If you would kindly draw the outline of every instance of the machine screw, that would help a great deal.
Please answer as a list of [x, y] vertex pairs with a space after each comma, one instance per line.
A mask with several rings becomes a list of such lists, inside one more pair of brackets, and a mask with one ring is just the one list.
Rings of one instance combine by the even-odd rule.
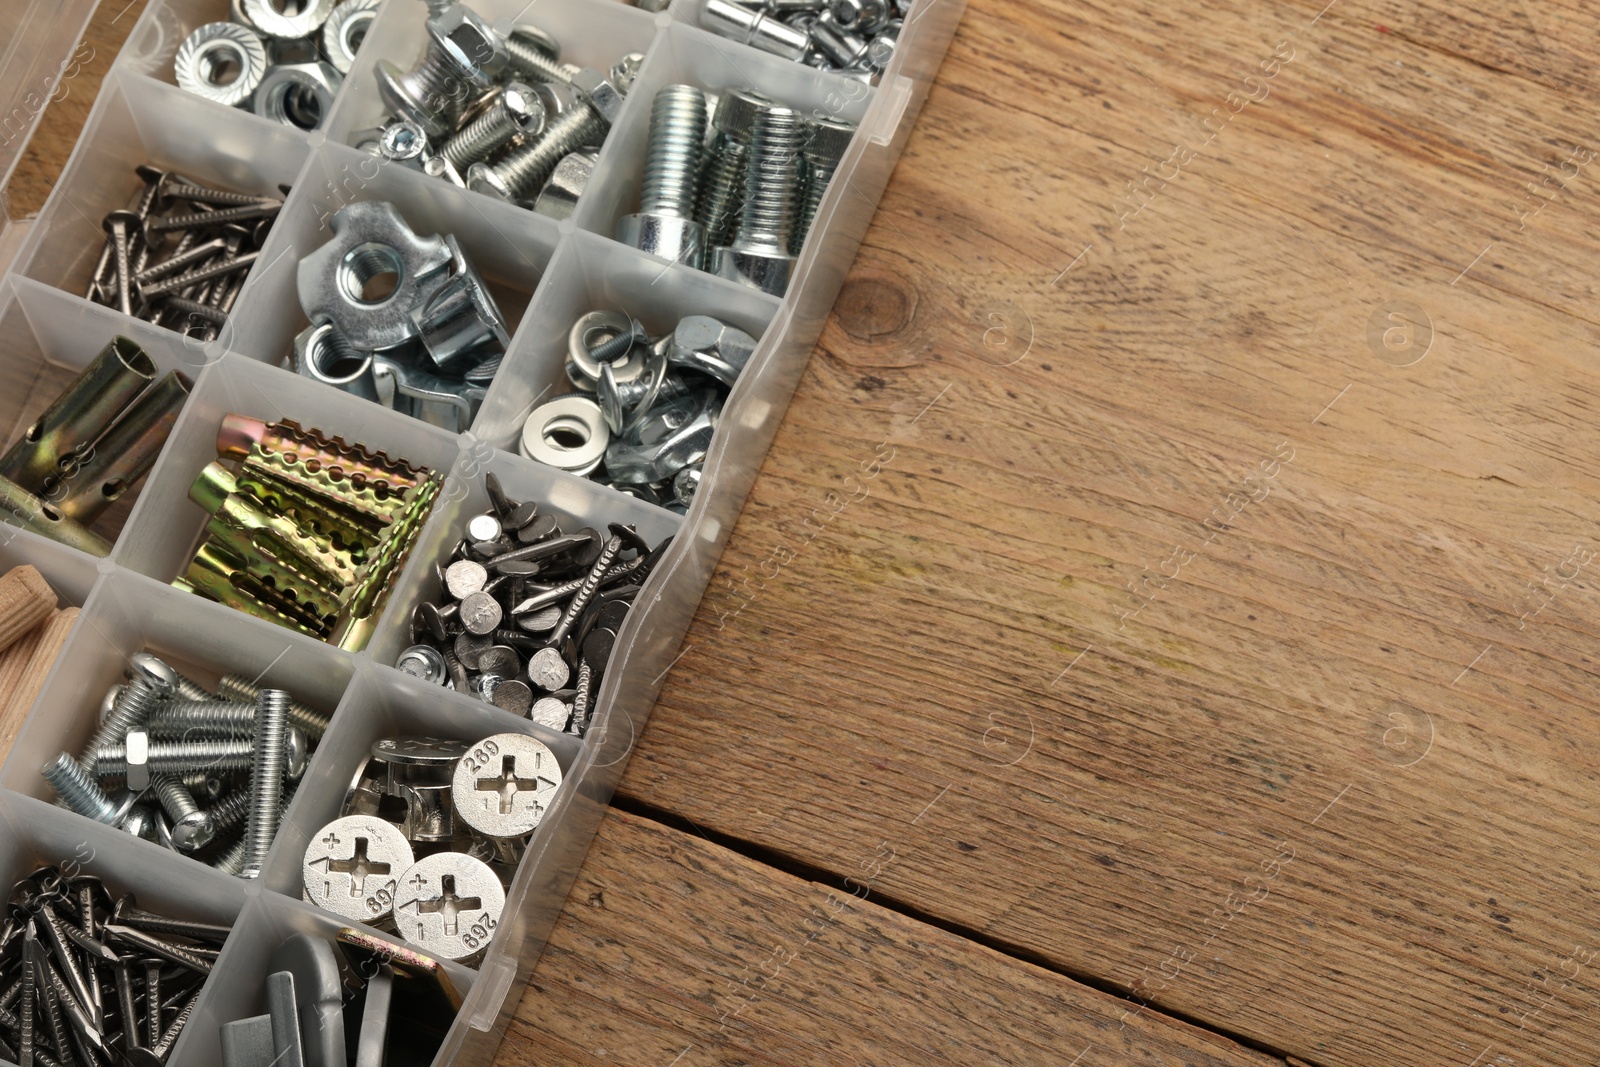
[[705, 93], [692, 85], [669, 85], [658, 91], [653, 102], [639, 213], [618, 220], [617, 239], [663, 258], [699, 267], [704, 255], [705, 227], [694, 218], [701, 152], [707, 121]]
[[536, 193], [549, 177], [558, 162], [568, 153], [603, 139], [610, 124], [586, 101], [580, 100], [571, 108], [549, 122], [540, 138], [530, 145], [517, 149], [497, 164], [475, 163], [470, 167], [466, 178], [470, 189], [505, 200], [522, 200]]
[[443, 145], [441, 153], [455, 168], [462, 169], [489, 156], [495, 150], [517, 136], [526, 133], [536, 136], [542, 129], [546, 115], [545, 106], [533, 89], [523, 83], [512, 83], [496, 94], [489, 106], [475, 119]]
[[[180, 775], [192, 771], [233, 772], [251, 770], [252, 742], [231, 740], [205, 740], [188, 742], [148, 742], [145, 764], [148, 773]], [[128, 769], [128, 753], [125, 744], [107, 745], [96, 757], [95, 774], [102, 776], [126, 776]]]
[[70, 809], [79, 814], [110, 825], [118, 823], [132, 805], [133, 799], [130, 793], [125, 804], [116, 804], [68, 753], [62, 753], [40, 770], [43, 775]]
[[571, 84], [573, 71], [559, 62], [559, 52], [546, 46], [554, 42], [549, 39], [541, 41], [525, 26], [513, 30], [505, 39], [503, 43], [508, 55], [510, 64], [519, 74], [542, 82], [554, 84]]
[[795, 261], [788, 248], [794, 230], [799, 173], [798, 163], [809, 134], [809, 123], [794, 109], [769, 104], [758, 115], [752, 135], [739, 228], [731, 246], [717, 250], [714, 260], [715, 273], [760, 289], [772, 295], [783, 296]]
[[200, 810], [191, 794], [175, 779], [166, 775], [157, 775], [151, 782], [165, 811], [171, 820], [173, 843], [182, 851], [193, 851], [202, 848], [213, 840], [216, 832], [214, 821], [210, 813]]
[[290, 699], [288, 694], [279, 690], [264, 689], [257, 694], [254, 746], [254, 762], [251, 781], [252, 803], [246, 831], [247, 852], [242, 875], [250, 879], [259, 875], [278, 827], [283, 786], [286, 736]]
[[171, 701], [160, 704], [150, 714], [144, 725], [149, 737], [157, 739], [244, 739], [251, 735], [254, 716], [254, 703], [206, 699], [194, 701]]
[[[316, 740], [324, 736], [330, 721], [330, 717], [314, 710], [299, 700], [290, 699], [289, 720], [292, 725], [300, 729], [309, 739]], [[253, 703], [261, 690], [252, 682], [237, 674], [231, 673], [222, 676], [218, 683], [218, 695], [225, 699]]]

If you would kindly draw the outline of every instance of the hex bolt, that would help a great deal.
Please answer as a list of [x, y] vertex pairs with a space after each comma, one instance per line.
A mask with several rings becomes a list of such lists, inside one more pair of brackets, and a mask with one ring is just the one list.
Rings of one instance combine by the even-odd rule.
[[80, 753], [79, 763], [86, 772], [94, 773], [97, 754], [106, 746], [122, 742], [129, 731], [143, 727], [159, 698], [158, 690], [147, 678], [136, 676], [123, 690], [113, 704], [112, 711], [100, 725]]
[[[251, 768], [252, 743], [248, 741], [228, 740], [204, 740], [185, 742], [149, 742], [146, 746], [146, 768], [149, 773], [180, 775], [191, 771], [234, 772], [247, 770]], [[124, 743], [102, 747], [96, 758], [95, 773], [102, 777], [125, 776], [128, 769], [128, 754]]]
[[803, 201], [790, 245], [791, 252], [797, 256], [800, 252], [824, 194], [854, 134], [854, 127], [829, 120], [814, 120], [811, 134], [803, 153], [807, 165], [805, 179]]
[[518, 149], [496, 164], [475, 163], [468, 169], [467, 180], [470, 189], [505, 200], [520, 200], [536, 194], [550, 176], [558, 162], [569, 153], [603, 138], [610, 124], [586, 101], [578, 100], [571, 109], [562, 113], [547, 124], [541, 137], [533, 143]]
[[173, 843], [182, 851], [193, 851], [203, 847], [213, 839], [216, 831], [212, 816], [199, 808], [190, 792], [172, 776], [158, 775], [152, 779], [152, 785], [164, 809], [171, 820]]
[[126, 806], [119, 807], [70, 754], [62, 753], [42, 768], [41, 775], [53, 786], [64, 803], [76, 813], [106, 824], [115, 824], [126, 811]]
[[441, 155], [454, 167], [462, 169], [485, 158], [518, 135], [525, 133], [537, 134], [542, 129], [546, 113], [543, 104], [531, 87], [521, 83], [512, 83], [499, 92], [481, 114], [442, 146]]
[[[428, 39], [425, 55], [410, 71], [404, 72], [387, 60], [380, 60], [375, 70], [379, 91], [385, 102], [404, 118], [420, 124], [431, 139], [450, 133], [468, 99], [478, 90], [489, 87], [489, 76], [505, 64], [507, 57], [492, 28], [477, 15], [462, 5], [450, 4], [431, 14], [426, 24]], [[454, 37], [458, 30], [469, 45], [458, 44]]]
[[[317, 711], [300, 701], [291, 699], [289, 706], [289, 723], [300, 729], [309, 739], [316, 740], [325, 735], [331, 717]], [[231, 673], [222, 676], [218, 683], [218, 696], [230, 700], [254, 702], [261, 689], [254, 683], [237, 674]]]
[[242, 876], [248, 878], [258, 877], [278, 828], [283, 785], [286, 741], [290, 696], [281, 690], [263, 689], [257, 694], [253, 765], [251, 782], [252, 804], [246, 831], [247, 851]]
[[771, 102], [759, 95], [745, 90], [731, 90], [724, 94], [716, 110], [713, 123], [716, 132], [701, 177], [695, 217], [705, 227], [707, 248], [729, 245], [737, 229], [743, 199], [751, 136], [755, 120], [761, 108]]
[[705, 94], [693, 85], [668, 85], [657, 92], [653, 101], [639, 212], [619, 219], [616, 236], [621, 241], [661, 257], [697, 267], [703, 260], [705, 229], [694, 217], [702, 145], [708, 120]]
[[809, 123], [800, 113], [787, 107], [766, 106], [757, 117], [752, 136], [739, 229], [731, 246], [717, 250], [714, 273], [755, 287], [775, 296], [783, 296], [795, 261], [788, 250], [795, 223], [799, 175], [798, 164], [809, 135]]

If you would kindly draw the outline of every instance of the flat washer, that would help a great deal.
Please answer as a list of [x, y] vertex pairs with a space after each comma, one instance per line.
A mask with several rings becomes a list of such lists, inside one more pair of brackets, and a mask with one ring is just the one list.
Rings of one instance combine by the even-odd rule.
[[[597, 402], [587, 395], [567, 394], [538, 406], [526, 417], [521, 434], [520, 451], [524, 456], [546, 465], [580, 475], [593, 471], [601, 463], [611, 439], [611, 433]], [[562, 442], [567, 438], [579, 442], [570, 446]]]

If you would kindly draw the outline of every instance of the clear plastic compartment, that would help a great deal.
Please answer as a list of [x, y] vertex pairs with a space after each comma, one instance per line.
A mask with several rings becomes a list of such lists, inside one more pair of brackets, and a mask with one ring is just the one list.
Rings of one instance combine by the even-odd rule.
[[[563, 42], [563, 59], [605, 69], [626, 51], [648, 55], [573, 219], [560, 223], [345, 148], [347, 136], [385, 117], [372, 72], [381, 57], [408, 68], [424, 51], [424, 4], [395, 0], [382, 6], [323, 131], [307, 134], [193, 97], [169, 83], [171, 57], [191, 26], [220, 15], [222, 0], [152, 0], [96, 104], [78, 148], [0, 290], [0, 353], [12, 399], [0, 406], [0, 428], [14, 434], [29, 408], [118, 331], [146, 345], [161, 366], [199, 371], [195, 389], [107, 560], [98, 561], [29, 533], [0, 525], [0, 563], [34, 561], [67, 601], [84, 603], [84, 614], [0, 771], [0, 858], [61, 859], [88, 841], [107, 880], [178, 912], [237, 923], [187, 1031], [173, 1052], [173, 1064], [218, 1062], [217, 1024], [259, 1012], [266, 954], [290, 931], [335, 931], [340, 920], [297, 900], [305, 840], [336, 812], [357, 762], [374, 738], [408, 730], [466, 737], [508, 728], [541, 737], [556, 750], [566, 777], [511, 882], [501, 926], [476, 971], [447, 964], [467, 998], [435, 1063], [488, 1064], [647, 718], [844, 277], [964, 7], [962, 0], [923, 0], [906, 21], [894, 60], [876, 88], [780, 59], [698, 30], [699, 0], [677, 0], [668, 13], [650, 14], [604, 0], [481, 0], [475, 6], [503, 32], [519, 21], [543, 25]], [[355, 656], [165, 585], [185, 569], [206, 519], [187, 493], [200, 468], [215, 459], [218, 424], [229, 411], [272, 420], [283, 416], [449, 474], [438, 502], [392, 591], [367, 652]], [[150, 646], [210, 678], [223, 669], [255, 673], [335, 714], [257, 882], [245, 883], [51, 805], [39, 765], [89, 736], [104, 689], [121, 676], [124, 656]], [[388, 665], [408, 641], [413, 606], [440, 593], [434, 567], [459, 539], [464, 518], [486, 508], [482, 473], [494, 470], [510, 496], [535, 500], [577, 526], [631, 521], [650, 542], [676, 535], [625, 621], [596, 694], [590, 730], [581, 741], [403, 675]], [[470, 433], [455, 435], [277, 368], [304, 320], [295, 287], [298, 258], [327, 239], [326, 217], [351, 199], [391, 198], [418, 232], [455, 232], [491, 283], [514, 330], [505, 363]], [[719, 91], [748, 85], [811, 114], [859, 123], [782, 300], [636, 251], [612, 240], [616, 219], [636, 208], [654, 90], [680, 81]], [[719, 315], [760, 338], [759, 348], [728, 399], [694, 504], [683, 517], [511, 454], [535, 400], [568, 391], [561, 368], [567, 333], [578, 314], [599, 308], [627, 312], [662, 333], [685, 314]], [[151, 162], [224, 187], [267, 193], [294, 186], [221, 338], [199, 345], [80, 298], [103, 243], [99, 220], [138, 190], [133, 166]], [[12, 40], [0, 87], [12, 85], [18, 44]], [[24, 5], [40, 40], [43, 2]], [[82, 0], [69, 0], [69, 15], [86, 14]]]

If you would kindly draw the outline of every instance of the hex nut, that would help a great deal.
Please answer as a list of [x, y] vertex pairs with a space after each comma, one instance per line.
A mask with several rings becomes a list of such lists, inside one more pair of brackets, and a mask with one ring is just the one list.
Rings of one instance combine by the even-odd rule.
[[580, 68], [573, 76], [570, 84], [591, 106], [608, 127], [616, 121], [623, 107], [624, 95], [607, 76], [592, 68]]
[[592, 150], [583, 150], [570, 153], [559, 161], [546, 185], [534, 202], [534, 211], [552, 218], [563, 219], [573, 216], [577, 203], [594, 172], [596, 153]]
[[148, 764], [148, 734], [142, 730], [131, 730], [125, 736], [126, 779], [129, 789], [138, 792], [142, 792], [150, 787], [150, 772]]
[[344, 77], [331, 63], [319, 61], [310, 63], [279, 64], [269, 68], [257, 89], [253, 105], [255, 113], [285, 125], [304, 130], [316, 130], [331, 111], [334, 99]]
[[449, 54], [462, 70], [491, 79], [505, 71], [509, 61], [509, 56], [495, 31], [484, 19], [464, 4], [456, 3], [428, 22], [428, 30], [434, 41]]
[[[216, 22], [200, 26], [183, 41], [174, 59], [174, 73], [177, 84], [187, 91], [224, 105], [235, 106], [249, 101], [267, 71], [268, 63], [266, 50], [258, 34], [246, 26], [230, 22]], [[219, 80], [224, 73], [237, 67], [237, 73], [230, 82]]]

